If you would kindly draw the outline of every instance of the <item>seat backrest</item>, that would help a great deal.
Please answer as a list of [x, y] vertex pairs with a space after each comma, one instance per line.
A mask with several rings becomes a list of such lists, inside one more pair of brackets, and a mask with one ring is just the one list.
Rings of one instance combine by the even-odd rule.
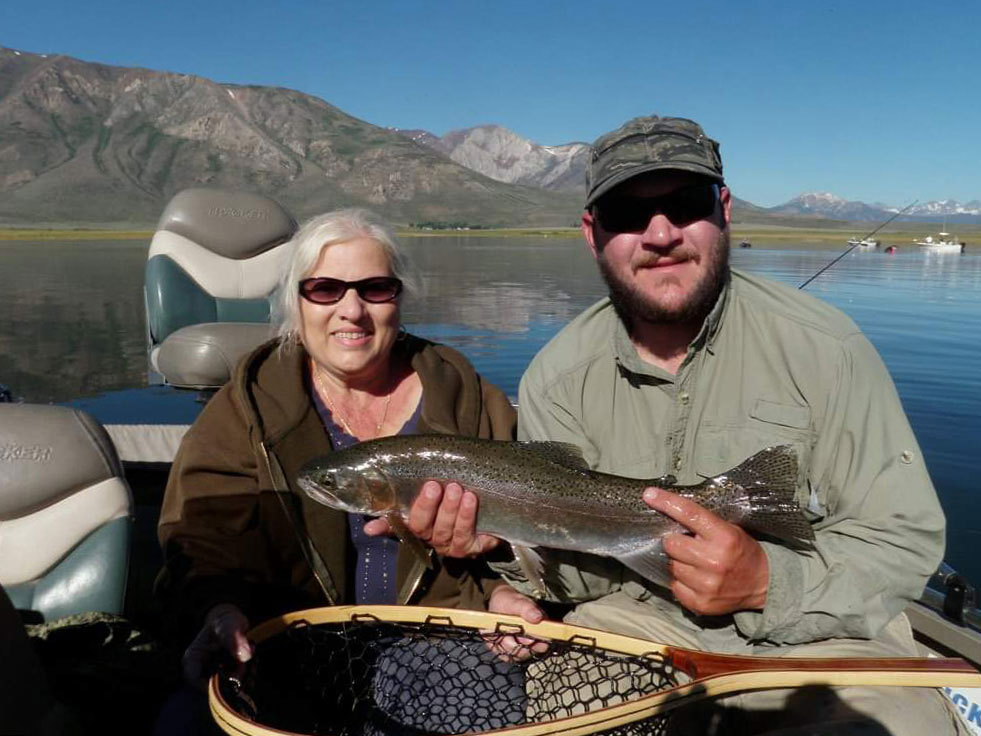
[[0, 403], [0, 582], [17, 608], [39, 613], [45, 621], [88, 610], [123, 614], [131, 542], [133, 501], [116, 452], [104, 428], [84, 411], [60, 406]]
[[239, 356], [269, 337], [269, 297], [277, 282], [281, 265], [289, 250], [283, 246], [297, 229], [295, 219], [276, 201], [258, 194], [201, 188], [181, 190], [164, 209], [150, 246], [145, 276], [148, 348], [152, 369], [168, 383], [199, 388], [223, 385]]

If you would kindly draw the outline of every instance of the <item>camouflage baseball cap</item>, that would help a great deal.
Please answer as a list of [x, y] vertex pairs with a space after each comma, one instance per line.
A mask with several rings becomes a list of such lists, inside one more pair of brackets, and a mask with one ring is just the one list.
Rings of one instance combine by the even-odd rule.
[[585, 208], [589, 207], [601, 196], [623, 182], [639, 174], [657, 170], [676, 169], [690, 171], [723, 182], [723, 170], [718, 143], [707, 136], [699, 125], [692, 120], [670, 117], [646, 116], [632, 119], [617, 129], [598, 138], [593, 144], [587, 170]]

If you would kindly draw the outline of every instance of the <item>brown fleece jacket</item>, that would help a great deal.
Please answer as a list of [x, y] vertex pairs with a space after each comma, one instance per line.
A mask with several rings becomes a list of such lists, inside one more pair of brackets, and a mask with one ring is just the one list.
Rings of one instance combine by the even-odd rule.
[[[355, 557], [348, 534], [346, 514], [311, 501], [294, 483], [302, 464], [331, 450], [330, 442], [310, 397], [306, 372], [307, 353], [301, 348], [282, 353], [274, 340], [256, 349], [239, 363], [231, 380], [211, 400], [185, 436], [172, 467], [162, 507], [158, 530], [166, 562], [156, 584], [174, 634], [183, 638], [195, 634], [209, 608], [223, 602], [238, 604], [253, 624], [274, 615], [306, 607], [353, 602], [351, 574]], [[418, 433], [434, 432], [506, 440], [514, 439], [515, 411], [502, 391], [481, 379], [464, 356], [453, 349], [407, 335], [394, 348], [408, 356], [424, 387]], [[481, 561], [432, 558], [429, 568], [402, 545], [397, 559], [397, 602], [482, 609], [498, 580]]]

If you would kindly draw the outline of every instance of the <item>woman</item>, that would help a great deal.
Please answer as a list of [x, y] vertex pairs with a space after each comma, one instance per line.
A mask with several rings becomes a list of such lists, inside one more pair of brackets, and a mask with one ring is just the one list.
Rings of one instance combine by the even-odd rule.
[[[401, 301], [410, 266], [389, 230], [365, 210], [344, 210], [315, 217], [299, 229], [276, 296], [280, 337], [257, 348], [239, 363], [232, 379], [214, 396], [186, 435], [173, 465], [158, 526], [166, 563], [157, 585], [170, 621], [191, 645], [184, 656], [185, 677], [200, 682], [208, 673], [213, 653], [223, 650], [244, 663], [252, 654], [244, 633], [250, 625], [282, 612], [320, 605], [354, 603], [412, 603], [485, 609], [500, 582], [477, 560], [419, 559], [391, 537], [364, 534], [365, 518], [330, 509], [309, 500], [294, 484], [299, 468], [308, 460], [358, 441], [402, 433], [435, 432], [511, 440], [516, 416], [504, 393], [484, 381], [458, 351], [406, 334], [400, 324]], [[511, 589], [504, 585], [499, 596], [506, 599]]]

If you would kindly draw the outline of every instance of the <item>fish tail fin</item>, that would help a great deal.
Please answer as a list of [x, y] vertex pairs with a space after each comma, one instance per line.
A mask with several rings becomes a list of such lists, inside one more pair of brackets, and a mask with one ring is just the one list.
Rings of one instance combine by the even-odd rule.
[[797, 455], [792, 446], [784, 445], [763, 449], [723, 476], [729, 481], [739, 485], [746, 491], [749, 509], [739, 523], [746, 528], [790, 542], [808, 542], [814, 539], [813, 529], [801, 511], [795, 497], [798, 471]]

